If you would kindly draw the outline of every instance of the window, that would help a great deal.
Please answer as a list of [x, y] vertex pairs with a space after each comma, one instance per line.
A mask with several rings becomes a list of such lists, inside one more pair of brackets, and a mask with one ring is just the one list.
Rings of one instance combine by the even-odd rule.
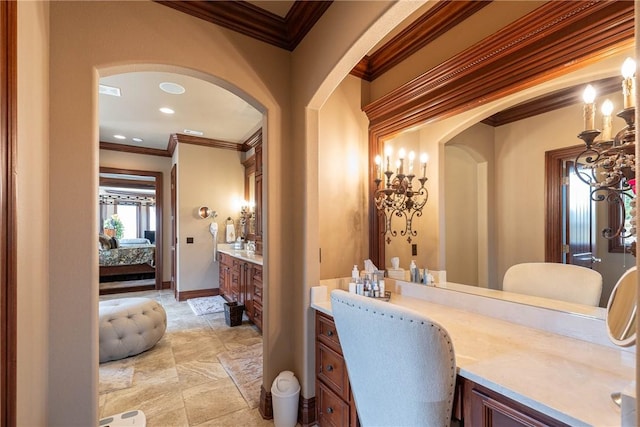
[[118, 215], [122, 221], [124, 228], [123, 234], [122, 238], [138, 238], [138, 207], [134, 205], [117, 205], [117, 211]]
[[149, 211], [148, 209], [149, 214], [148, 221], [148, 230], [155, 231], [156, 229], [156, 209], [155, 205], [153, 206], [149, 206]]

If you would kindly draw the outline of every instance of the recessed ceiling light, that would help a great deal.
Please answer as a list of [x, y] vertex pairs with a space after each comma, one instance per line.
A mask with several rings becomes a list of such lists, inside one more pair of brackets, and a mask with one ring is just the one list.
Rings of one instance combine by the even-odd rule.
[[194, 130], [188, 129], [184, 129], [184, 133], [186, 134], [199, 136], [203, 136], [205, 134], [201, 131]]
[[182, 86], [178, 84], [171, 82], [162, 82], [159, 86], [161, 90], [162, 90], [167, 93], [174, 94], [182, 94], [185, 92], [185, 88]]
[[99, 93], [102, 94], [119, 97], [121, 96], [121, 92], [120, 88], [101, 84], [99, 84]]
[[131, 141], [137, 142], [138, 142], [138, 143], [143, 141], [143, 139], [141, 138], [135, 137], [131, 139], [133, 140]]
[[166, 107], [161, 107], [163, 108], [158, 109], [162, 112], [166, 114], [174, 114], [174, 110], [170, 108]]
[[122, 135], [114, 135], [114, 138], [122, 140], [126, 139], [126, 137]]

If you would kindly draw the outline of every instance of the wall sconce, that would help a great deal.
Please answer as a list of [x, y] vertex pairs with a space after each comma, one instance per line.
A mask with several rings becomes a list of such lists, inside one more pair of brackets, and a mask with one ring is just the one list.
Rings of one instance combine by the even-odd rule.
[[386, 167], [384, 174], [386, 178], [385, 188], [379, 188], [383, 181], [382, 160], [378, 154], [375, 158], [376, 172], [374, 200], [377, 210], [385, 215], [385, 224], [384, 233], [387, 237], [386, 242], [391, 243], [391, 238], [388, 234], [395, 237], [398, 233], [392, 226], [392, 219], [396, 217], [404, 220], [404, 230], [400, 229], [400, 236], [407, 236], [407, 240], [410, 244], [417, 233], [412, 227], [413, 218], [422, 216], [422, 210], [428, 199], [428, 192], [425, 187], [426, 178], [427, 154], [423, 153], [420, 158], [422, 177], [417, 179], [420, 185], [419, 187], [414, 187], [414, 166], [415, 154], [412, 150], [408, 155], [408, 173], [405, 175], [405, 150], [400, 148], [397, 162], [395, 175], [391, 168], [391, 158], [392, 150], [389, 146], [385, 149]]
[[209, 218], [213, 218], [217, 217], [217, 212], [213, 210], [206, 206], [203, 206], [198, 209], [198, 216], [203, 219]]
[[[578, 155], [574, 164], [575, 172], [580, 179], [592, 187], [591, 199], [595, 201], [606, 201], [610, 204], [618, 206], [622, 214], [620, 224], [616, 230], [607, 227], [601, 232], [606, 239], [621, 238], [628, 238], [636, 236], [635, 217], [636, 190], [635, 133], [635, 76], [636, 64], [631, 58], [627, 58], [622, 67], [623, 80], [622, 85], [624, 108], [616, 115], [625, 121], [626, 126], [612, 137], [611, 113], [614, 105], [607, 99], [602, 106], [602, 131], [595, 129], [595, 104], [596, 92], [590, 84], [583, 93], [585, 129], [578, 136], [586, 145], [585, 150]], [[625, 202], [629, 197], [632, 217], [630, 230], [623, 226], [627, 215]], [[632, 255], [636, 255], [636, 245], [634, 241], [630, 248]], [[595, 139], [601, 134], [601, 139]]]

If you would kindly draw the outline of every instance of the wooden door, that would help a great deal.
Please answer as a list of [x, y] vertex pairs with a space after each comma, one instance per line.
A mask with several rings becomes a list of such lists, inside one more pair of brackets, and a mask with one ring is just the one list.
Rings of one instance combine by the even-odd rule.
[[[565, 201], [564, 205], [566, 222], [565, 249], [565, 256], [564, 263], [577, 265], [592, 268], [594, 259], [595, 227], [595, 206], [590, 194], [592, 188], [577, 176], [575, 161], [565, 161]], [[577, 167], [579, 172], [584, 166], [578, 162]]]
[[170, 247], [171, 253], [171, 280], [170, 287], [174, 294], [177, 295], [177, 282], [176, 278], [177, 268], [177, 258], [176, 247], [177, 241], [176, 222], [177, 200], [177, 175], [176, 164], [174, 164], [171, 170], [171, 241]]

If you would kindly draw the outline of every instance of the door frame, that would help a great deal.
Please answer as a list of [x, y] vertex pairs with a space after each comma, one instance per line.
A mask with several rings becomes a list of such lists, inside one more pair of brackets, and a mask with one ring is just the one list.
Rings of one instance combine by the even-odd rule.
[[156, 222], [155, 244], [155, 289], [160, 291], [163, 287], [163, 248], [164, 244], [163, 239], [163, 181], [163, 174], [159, 171], [151, 171], [124, 169], [100, 166], [99, 171], [101, 173], [149, 176], [155, 177]]
[[545, 259], [546, 262], [562, 262], [563, 229], [562, 181], [563, 179], [563, 159], [570, 158], [577, 158], [585, 149], [585, 145], [577, 145], [545, 152]]
[[1, 1], [0, 6], [0, 150], [0, 322], [0, 395], [0, 425], [6, 426], [16, 425], [17, 401], [17, 371], [16, 367], [17, 355], [17, 220], [16, 202], [17, 186], [16, 177], [17, 147], [17, 1]]

